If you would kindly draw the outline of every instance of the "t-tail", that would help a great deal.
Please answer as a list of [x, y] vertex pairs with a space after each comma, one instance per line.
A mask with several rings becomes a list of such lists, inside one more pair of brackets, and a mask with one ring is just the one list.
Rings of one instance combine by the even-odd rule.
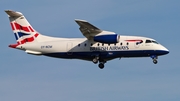
[[15, 48], [19, 45], [26, 44], [26, 43], [35, 42], [37, 37], [39, 36], [38, 32], [34, 30], [32, 26], [30, 24], [26, 19], [24, 15], [22, 13], [9, 10], [5, 10], [5, 11], [8, 15], [10, 22], [11, 27], [15, 36], [17, 43], [15, 44], [8, 45], [10, 46], [8, 47]]

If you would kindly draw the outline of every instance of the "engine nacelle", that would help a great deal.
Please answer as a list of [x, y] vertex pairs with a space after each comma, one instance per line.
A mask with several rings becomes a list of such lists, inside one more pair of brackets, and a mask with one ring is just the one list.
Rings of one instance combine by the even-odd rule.
[[115, 35], [110, 34], [112, 35], [104, 35], [94, 36], [94, 41], [104, 43], [118, 43], [120, 38], [120, 35], [114, 34]]

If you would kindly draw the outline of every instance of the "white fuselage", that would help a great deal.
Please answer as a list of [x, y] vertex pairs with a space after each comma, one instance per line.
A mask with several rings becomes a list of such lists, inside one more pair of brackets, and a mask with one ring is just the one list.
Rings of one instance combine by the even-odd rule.
[[[43, 36], [44, 37], [39, 37], [44, 39], [44, 41], [38, 42], [28, 43], [21, 45], [20, 44], [17, 48], [24, 50], [28, 53], [38, 55], [45, 55], [53, 57], [62, 58], [71, 58], [88, 60], [92, 60], [93, 57], [97, 55], [101, 55], [102, 58], [104, 58], [104, 60], [110, 60], [115, 58], [128, 57], [145, 57], [153, 55], [155, 55], [157, 56], [166, 54], [168, 51], [165, 47], [160, 44], [151, 42], [150, 43], [146, 43], [146, 40], [156, 41], [153, 39], [144, 37], [130, 36], [121, 36], [119, 40], [119, 43], [113, 44], [106, 44], [92, 41], [88, 40], [85, 38], [69, 38], [71, 39], [65, 38], [57, 38], [49, 37]], [[142, 42], [138, 44], [138, 40], [142, 40]]]

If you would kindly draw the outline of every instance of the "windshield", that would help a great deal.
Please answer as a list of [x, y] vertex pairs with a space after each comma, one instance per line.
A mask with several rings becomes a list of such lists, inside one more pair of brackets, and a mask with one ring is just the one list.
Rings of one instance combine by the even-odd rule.
[[158, 42], [152, 40], [152, 43], [154, 43], [158, 44]]
[[153, 43], [157, 44], [159, 43], [153, 40], [146, 40], [146, 43]]
[[150, 40], [146, 40], [146, 43], [152, 43], [152, 41]]

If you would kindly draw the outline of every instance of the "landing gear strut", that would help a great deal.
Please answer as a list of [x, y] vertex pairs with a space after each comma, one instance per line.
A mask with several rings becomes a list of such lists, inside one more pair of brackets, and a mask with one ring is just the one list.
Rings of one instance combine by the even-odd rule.
[[154, 64], [157, 64], [158, 63], [157, 58], [158, 60], [158, 57], [153, 55], [154, 56], [151, 56], [152, 59]]

